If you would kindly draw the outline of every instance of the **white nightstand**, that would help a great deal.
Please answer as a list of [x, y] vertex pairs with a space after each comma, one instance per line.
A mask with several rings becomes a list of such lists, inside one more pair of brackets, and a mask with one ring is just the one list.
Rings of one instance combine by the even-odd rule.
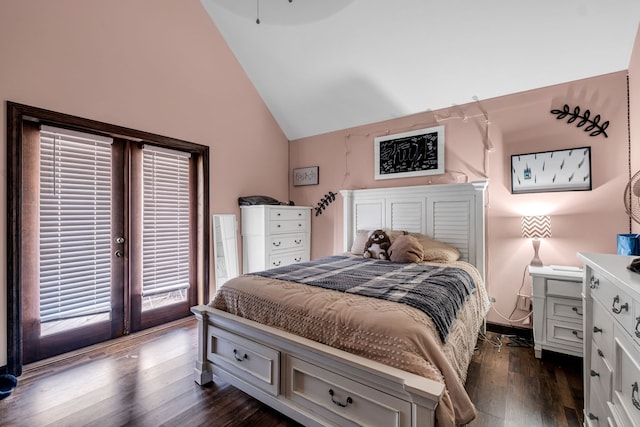
[[581, 295], [583, 275], [582, 270], [559, 266], [553, 268], [549, 266], [539, 267], [529, 266], [529, 273], [532, 278], [533, 298], [533, 318], [534, 350], [536, 358], [541, 358], [542, 349], [582, 357], [583, 341], [583, 308]]

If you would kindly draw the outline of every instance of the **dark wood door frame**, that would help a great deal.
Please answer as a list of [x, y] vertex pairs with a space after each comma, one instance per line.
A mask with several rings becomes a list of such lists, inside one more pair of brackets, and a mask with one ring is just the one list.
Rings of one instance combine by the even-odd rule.
[[210, 242], [209, 219], [209, 147], [185, 141], [57, 112], [7, 101], [7, 286], [7, 366], [0, 369], [17, 376], [22, 374], [23, 362], [21, 295], [21, 261], [22, 245], [21, 239], [22, 221], [21, 217], [23, 173], [22, 128], [25, 120], [65, 127], [82, 131], [96, 132], [117, 138], [125, 137], [131, 140], [186, 151], [198, 157], [203, 176], [202, 185], [201, 214], [204, 218], [198, 231], [197, 251], [202, 264], [197, 266], [203, 279], [198, 285], [204, 301], [209, 300], [209, 248]]

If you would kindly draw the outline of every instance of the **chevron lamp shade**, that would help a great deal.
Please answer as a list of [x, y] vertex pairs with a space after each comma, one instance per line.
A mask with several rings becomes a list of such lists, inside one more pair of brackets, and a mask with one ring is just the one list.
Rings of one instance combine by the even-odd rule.
[[521, 218], [522, 232], [522, 237], [527, 238], [547, 238], [551, 237], [551, 225], [550, 216], [524, 216]]

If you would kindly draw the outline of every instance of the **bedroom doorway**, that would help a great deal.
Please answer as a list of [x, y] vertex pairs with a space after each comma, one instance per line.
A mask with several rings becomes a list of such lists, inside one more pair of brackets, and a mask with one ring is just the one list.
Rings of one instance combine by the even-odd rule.
[[[9, 271], [9, 325], [9, 369], [19, 374], [23, 365], [188, 316], [199, 295], [205, 297], [209, 275], [201, 273], [208, 268], [208, 227], [197, 219], [208, 216], [208, 200], [204, 200], [208, 169], [203, 167], [208, 151], [207, 147], [125, 129], [46, 111], [9, 103], [10, 129], [20, 129], [20, 138], [8, 138], [9, 152], [19, 162], [8, 168], [8, 186], [14, 193], [16, 205], [10, 206], [8, 256], [10, 264], [18, 268]], [[123, 131], [138, 134], [135, 138], [125, 136]], [[21, 113], [26, 108], [31, 114]]]

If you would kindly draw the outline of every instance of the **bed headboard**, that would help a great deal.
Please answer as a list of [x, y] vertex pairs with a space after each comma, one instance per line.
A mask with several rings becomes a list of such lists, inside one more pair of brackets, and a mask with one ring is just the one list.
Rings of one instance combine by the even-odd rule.
[[344, 199], [344, 251], [350, 251], [357, 230], [388, 229], [421, 233], [454, 246], [461, 252], [461, 259], [474, 265], [485, 279], [485, 191], [488, 181], [479, 182], [385, 188], [339, 191]]

